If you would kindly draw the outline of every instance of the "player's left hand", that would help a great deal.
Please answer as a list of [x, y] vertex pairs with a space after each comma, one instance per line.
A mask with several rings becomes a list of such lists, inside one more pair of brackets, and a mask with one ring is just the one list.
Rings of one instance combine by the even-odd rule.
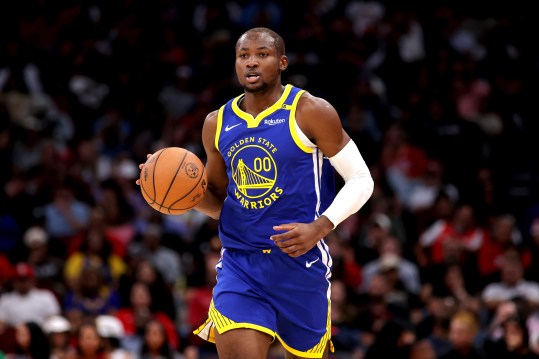
[[287, 231], [270, 237], [281, 250], [292, 257], [297, 257], [306, 253], [311, 249], [334, 228], [329, 220], [325, 217], [321, 217], [316, 220], [308, 224], [304, 223], [291, 223], [274, 226], [273, 229], [277, 231]]

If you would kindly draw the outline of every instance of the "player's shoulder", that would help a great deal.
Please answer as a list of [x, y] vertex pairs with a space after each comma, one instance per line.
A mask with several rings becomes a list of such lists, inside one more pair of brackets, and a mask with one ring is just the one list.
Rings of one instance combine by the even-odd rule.
[[300, 122], [304, 122], [300, 118], [316, 118], [320, 120], [329, 119], [333, 120], [335, 119], [339, 119], [338, 113], [334, 107], [329, 101], [324, 98], [314, 95], [308, 92], [304, 92], [298, 102], [296, 113], [296, 117]]
[[313, 112], [322, 111], [335, 111], [334, 107], [329, 101], [324, 98], [314, 95], [309, 92], [305, 91], [299, 99], [298, 104], [297, 110], [300, 112], [306, 112], [315, 111]]
[[210, 128], [214, 129], [217, 127], [218, 117], [219, 110], [214, 110], [206, 115], [206, 117], [204, 121], [204, 128]]
[[206, 115], [205, 122], [213, 122], [217, 121], [218, 115], [219, 110], [216, 110], [212, 111]]

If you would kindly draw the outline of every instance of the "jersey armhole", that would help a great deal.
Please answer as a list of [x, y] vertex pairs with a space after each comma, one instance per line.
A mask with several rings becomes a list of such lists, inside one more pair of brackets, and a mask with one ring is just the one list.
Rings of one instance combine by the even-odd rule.
[[301, 89], [296, 95], [292, 104], [290, 112], [289, 124], [291, 136], [298, 147], [302, 150], [307, 153], [312, 153], [316, 146], [317, 145], [313, 144], [301, 130], [298, 125], [295, 116], [298, 102], [301, 96], [305, 91]]
[[219, 146], [219, 141], [220, 135], [222, 128], [223, 117], [224, 107], [226, 106], [221, 106], [221, 107], [218, 112], [217, 119], [216, 130], [215, 134], [215, 138], [214, 143], [216, 148], [220, 153]]

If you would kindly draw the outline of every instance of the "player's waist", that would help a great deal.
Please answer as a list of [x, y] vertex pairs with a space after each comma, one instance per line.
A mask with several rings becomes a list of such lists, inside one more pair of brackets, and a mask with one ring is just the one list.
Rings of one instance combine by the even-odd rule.
[[226, 252], [241, 254], [280, 254], [283, 252], [277, 246], [273, 245], [272, 247], [262, 248], [251, 247], [239, 248], [232, 247], [232, 248], [224, 246]]
[[221, 230], [219, 233], [219, 237], [222, 243], [223, 248], [227, 250], [242, 253], [271, 253], [279, 249], [274, 242], [269, 239], [270, 234], [262, 236], [257, 235], [253, 235], [252, 231], [245, 227], [243, 236], [239, 233], [227, 233]]

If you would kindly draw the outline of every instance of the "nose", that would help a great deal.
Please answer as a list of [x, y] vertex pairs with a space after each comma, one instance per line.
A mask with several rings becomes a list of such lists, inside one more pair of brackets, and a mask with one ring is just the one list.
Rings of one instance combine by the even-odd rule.
[[258, 66], [258, 62], [255, 56], [249, 56], [246, 63], [247, 67], [252, 68], [253, 68]]

